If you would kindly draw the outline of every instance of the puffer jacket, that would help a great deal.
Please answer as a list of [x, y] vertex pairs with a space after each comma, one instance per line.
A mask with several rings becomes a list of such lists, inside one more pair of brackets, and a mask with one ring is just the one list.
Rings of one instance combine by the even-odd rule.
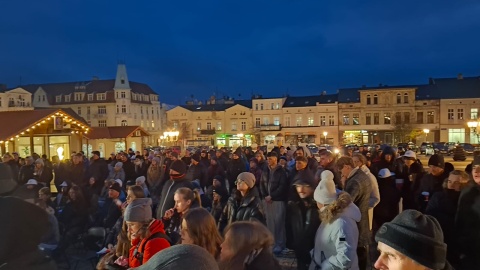
[[236, 221], [251, 221], [255, 220], [260, 222], [265, 223], [264, 214], [260, 198], [257, 189], [253, 188], [246, 193], [244, 198], [239, 198], [241, 196], [237, 190], [232, 190], [232, 195], [229, 199], [225, 207], [219, 222], [219, 227], [221, 231], [228, 225]]
[[312, 262], [310, 265], [309, 270], [313, 270], [320, 269], [325, 270], [344, 269], [359, 270], [358, 259], [356, 251], [357, 247], [357, 240], [359, 237], [359, 232], [356, 224], [361, 220], [361, 214], [359, 209], [354, 203], [350, 203], [331, 223], [322, 222], [315, 237], [315, 247], [312, 251]]
[[285, 169], [281, 165], [277, 164], [277, 166], [272, 170], [268, 167], [263, 171], [260, 183], [260, 187], [261, 197], [264, 198], [267, 196], [271, 196], [272, 201], [287, 201], [288, 193], [288, 187], [289, 187], [286, 173]]
[[307, 254], [314, 246], [314, 242], [315, 234], [320, 224], [320, 220], [317, 205], [313, 198], [308, 198], [304, 200], [294, 201], [289, 201], [287, 208], [287, 222], [289, 223], [292, 233], [293, 248], [297, 254]]
[[[131, 243], [131, 247], [129, 251], [129, 267], [137, 267], [141, 265], [146, 263], [151, 257], [160, 251], [169, 247], [170, 247], [170, 243], [164, 238], [158, 237], [156, 238], [132, 239]], [[157, 233], [161, 233], [165, 234], [164, 228], [164, 224], [159, 220], [154, 220], [149, 227], [150, 235]], [[143, 253], [143, 263], [135, 254], [135, 249], [139, 253]]]
[[360, 235], [358, 241], [358, 246], [364, 246], [368, 245], [370, 237], [370, 232], [368, 214], [369, 205], [372, 189], [369, 177], [365, 173], [356, 167], [351, 173], [346, 182], [344, 191], [350, 194], [352, 198], [352, 202], [360, 209], [361, 217], [358, 227]]

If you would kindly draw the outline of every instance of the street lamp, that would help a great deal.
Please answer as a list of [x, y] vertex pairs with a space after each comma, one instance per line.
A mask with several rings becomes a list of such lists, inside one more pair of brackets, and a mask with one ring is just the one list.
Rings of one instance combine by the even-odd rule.
[[423, 129], [423, 131], [426, 135], [425, 134], [426, 138], [425, 136], [425, 141], [428, 141], [428, 135], [430, 131], [429, 129]]
[[477, 142], [480, 143], [480, 119], [476, 120], [478, 121], [471, 121], [467, 123], [467, 126], [470, 128], [471, 132], [477, 136]]
[[328, 132], [324, 131], [323, 133], [324, 137], [324, 144], [327, 144], [327, 138]]

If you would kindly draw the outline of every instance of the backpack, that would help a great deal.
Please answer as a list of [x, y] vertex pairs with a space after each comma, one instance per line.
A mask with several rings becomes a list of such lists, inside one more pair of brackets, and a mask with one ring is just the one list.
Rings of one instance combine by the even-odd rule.
[[146, 243], [151, 240], [157, 238], [162, 238], [168, 241], [168, 242], [171, 246], [173, 245], [171, 240], [170, 237], [163, 233], [159, 232], [153, 234], [149, 237], [143, 243], [140, 247], [142, 251], [143, 252], [139, 252], [139, 246], [138, 244], [134, 251], [133, 256], [140, 261], [141, 265], [143, 265], [143, 253]]

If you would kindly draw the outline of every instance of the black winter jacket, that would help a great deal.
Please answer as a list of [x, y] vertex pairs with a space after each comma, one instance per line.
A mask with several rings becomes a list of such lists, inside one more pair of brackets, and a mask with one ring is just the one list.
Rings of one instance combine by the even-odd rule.
[[229, 199], [220, 219], [219, 224], [220, 231], [223, 231], [223, 228], [235, 221], [250, 221], [255, 220], [260, 222], [265, 223], [264, 214], [259, 196], [257, 189], [253, 188], [247, 192], [244, 197], [239, 200], [238, 196], [241, 196], [237, 190], [232, 190], [232, 195]]
[[[319, 210], [315, 201], [311, 198], [307, 198], [306, 200], [292, 201], [289, 202], [287, 208], [287, 220], [290, 224], [293, 236], [293, 247], [296, 252], [300, 254], [309, 254], [309, 251], [314, 248], [314, 243], [316, 232], [321, 223], [319, 215]], [[308, 205], [307, 207], [305, 201]]]
[[260, 184], [260, 189], [261, 197], [264, 198], [271, 195], [272, 201], [287, 201], [289, 183], [288, 183], [286, 171], [281, 165], [277, 164], [277, 166], [272, 170], [268, 167], [263, 171]]

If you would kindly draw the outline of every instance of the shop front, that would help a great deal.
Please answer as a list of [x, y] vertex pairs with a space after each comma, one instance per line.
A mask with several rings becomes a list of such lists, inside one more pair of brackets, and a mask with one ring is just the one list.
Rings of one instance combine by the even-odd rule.
[[6, 152], [16, 152], [22, 157], [30, 156], [34, 153], [41, 155], [45, 154], [47, 157], [58, 156], [61, 160], [69, 158], [72, 151], [80, 151], [85, 135], [91, 132], [90, 128], [83, 118], [80, 117], [70, 109], [36, 109], [38, 110], [9, 112], [0, 112], [0, 122], [4, 124], [0, 132], [0, 150], [2, 154]]
[[100, 152], [101, 157], [108, 157], [112, 152], [117, 153], [123, 151], [125, 151], [130, 148], [134, 151], [139, 151], [142, 153], [147, 145], [149, 133], [139, 126], [121, 126], [117, 127], [97, 127], [93, 129], [91, 133], [85, 135], [86, 139], [83, 148], [86, 153], [92, 150], [96, 150]]

